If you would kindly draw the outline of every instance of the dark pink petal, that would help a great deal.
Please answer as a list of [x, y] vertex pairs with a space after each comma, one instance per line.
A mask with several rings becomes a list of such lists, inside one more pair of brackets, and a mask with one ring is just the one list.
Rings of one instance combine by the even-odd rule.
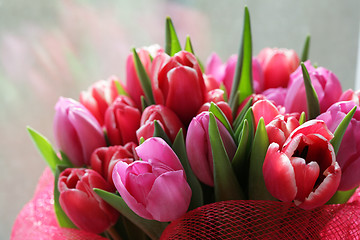
[[257, 127], [259, 121], [262, 116], [266, 125], [272, 121], [279, 113], [278, 109], [269, 101], [267, 100], [261, 100], [254, 103], [252, 108], [254, 115], [255, 123]]

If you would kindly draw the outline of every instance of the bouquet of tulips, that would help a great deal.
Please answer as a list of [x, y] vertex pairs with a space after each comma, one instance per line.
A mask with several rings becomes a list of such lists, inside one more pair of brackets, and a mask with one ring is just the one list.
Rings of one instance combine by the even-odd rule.
[[[356, 134], [360, 129], [359, 93], [352, 90], [343, 91], [336, 75], [324, 67], [313, 66], [308, 59], [310, 36], [306, 39], [301, 60], [294, 50], [265, 48], [253, 58], [249, 11], [245, 8], [243, 34], [239, 52], [223, 64], [215, 53], [210, 56], [204, 68], [194, 52], [189, 36], [182, 49], [170, 17], [166, 22], [166, 48], [155, 45], [147, 48], [133, 49], [127, 59], [125, 83], [115, 77], [94, 83], [88, 90], [81, 93], [79, 101], [61, 97], [55, 106], [54, 133], [57, 147], [53, 147], [47, 139], [32, 128], [27, 129], [53, 174], [46, 173], [42, 183], [47, 186], [39, 196], [51, 199], [40, 204], [52, 207], [49, 214], [56, 215], [58, 225], [53, 227], [59, 236], [67, 237], [76, 235], [96, 239], [157, 239], [161, 238], [188, 239], [222, 238], [222, 234], [237, 238], [255, 238], [259, 231], [271, 238], [289, 237], [289, 230], [279, 227], [290, 223], [306, 229], [314, 226], [315, 235], [297, 233], [299, 238], [326, 236], [333, 222], [352, 219], [351, 236], [359, 236], [359, 210], [357, 194], [348, 202], [360, 183], [360, 142]], [[31, 235], [21, 235], [23, 218], [34, 219], [23, 215], [14, 224], [13, 239]], [[324, 216], [328, 217], [320, 223], [313, 224]], [[47, 227], [43, 221], [38, 230]], [[40, 230], [40, 234], [52, 232]], [[338, 206], [349, 206], [345, 210]]]

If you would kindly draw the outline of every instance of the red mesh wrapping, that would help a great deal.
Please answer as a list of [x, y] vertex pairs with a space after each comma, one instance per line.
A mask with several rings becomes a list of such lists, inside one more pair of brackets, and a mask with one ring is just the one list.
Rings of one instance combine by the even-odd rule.
[[57, 222], [54, 210], [53, 201], [54, 176], [51, 171], [47, 168], [44, 172], [39, 181], [33, 199], [25, 205], [17, 217], [13, 226], [11, 237], [11, 240], [58, 240], [62, 239], [83, 240], [93, 239], [96, 240], [104, 240], [105, 238], [95, 234], [82, 231], [76, 229], [60, 228]]
[[180, 219], [171, 223], [165, 230], [162, 235], [161, 239], [270, 239], [360, 239], [360, 211], [359, 192], [346, 204], [338, 205], [328, 205], [312, 210], [303, 210], [290, 203], [285, 203], [273, 201], [256, 201], [252, 200], [240, 201], [226, 201], [203, 206], [188, 213]]

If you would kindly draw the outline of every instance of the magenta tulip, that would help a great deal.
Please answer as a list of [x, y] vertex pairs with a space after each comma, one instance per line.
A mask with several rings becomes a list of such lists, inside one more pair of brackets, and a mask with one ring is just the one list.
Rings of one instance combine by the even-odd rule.
[[98, 188], [107, 191], [111, 191], [110, 185], [102, 178], [100, 174], [93, 170], [80, 168], [68, 168], [60, 174], [58, 181], [58, 188], [60, 193], [59, 200], [61, 207], [73, 223], [79, 228], [86, 231], [98, 234], [103, 232], [116, 223], [119, 213], [98, 196], [93, 190], [93, 188]]
[[341, 170], [336, 160], [334, 150], [329, 141], [333, 136], [323, 121], [316, 120], [312, 120], [305, 123], [294, 130], [286, 141], [284, 145], [280, 146], [276, 143], [271, 143], [268, 149], [263, 166], [263, 174], [266, 186], [269, 192], [275, 197], [282, 201], [287, 202], [294, 201], [295, 204], [304, 209], [311, 209], [325, 204], [333, 195], [337, 191], [341, 177]]
[[[321, 113], [325, 112], [333, 103], [337, 102], [342, 93], [341, 85], [337, 77], [330, 71], [322, 67], [315, 68], [311, 66], [310, 61], [306, 61], [305, 65], [309, 73], [310, 78], [313, 86], [317, 94], [320, 105]], [[296, 112], [300, 113], [303, 112], [307, 113], [307, 106], [306, 95], [303, 77], [301, 67], [299, 67], [290, 77], [291, 79], [288, 88], [287, 94], [285, 100], [284, 106], [287, 113]]]
[[262, 68], [264, 76], [263, 81], [261, 85], [263, 90], [271, 88], [286, 87], [288, 86], [289, 78], [290, 74], [298, 67], [300, 62], [299, 58], [294, 50], [283, 49], [273, 48], [266, 48], [261, 50], [257, 57], [258, 60]]
[[127, 204], [135, 213], [144, 218], [164, 222], [172, 221], [180, 217], [185, 214], [189, 206], [192, 192], [186, 180], [186, 176], [183, 168], [178, 158], [171, 148], [167, 145], [165, 141], [160, 138], [153, 137], [148, 139], [136, 148], [136, 152], [143, 161], [136, 161], [130, 164], [120, 161], [115, 165], [113, 173], [113, 180], [116, 187], [122, 197]]
[[284, 106], [285, 100], [287, 93], [288, 89], [279, 87], [280, 88], [270, 88], [261, 93], [261, 94], [265, 96], [265, 98], [272, 102], [277, 106]]
[[114, 167], [118, 161], [123, 161], [129, 164], [138, 158], [135, 152], [135, 147], [138, 146], [134, 143], [130, 142], [123, 146], [119, 145], [112, 146], [108, 147], [103, 147], [96, 149], [93, 153], [91, 157], [91, 168], [96, 171], [110, 184], [112, 188], [112, 193], [116, 190], [112, 178], [112, 172]]
[[88, 90], [81, 92], [80, 97], [80, 101], [95, 117], [102, 126], [104, 122], [104, 116], [106, 111], [109, 106], [115, 99], [118, 95], [118, 93], [115, 82], [118, 81], [120, 85], [120, 82], [114, 76], [107, 81], [103, 80], [97, 82], [90, 86]]
[[154, 123], [155, 119], [163, 129], [172, 142], [175, 138], [180, 129], [186, 130], [182, 123], [175, 113], [170, 109], [162, 105], [151, 105], [145, 109], [141, 117], [140, 124], [140, 128], [135, 132], [139, 141], [142, 136], [145, 140], [153, 136], [155, 127]]
[[66, 155], [73, 164], [75, 166], [89, 165], [92, 152], [97, 148], [106, 146], [105, 138], [101, 127], [93, 115], [80, 103], [72, 99], [61, 97], [55, 107], [56, 111], [53, 124], [54, 130], [54, 135], [57, 145]]
[[105, 127], [107, 131], [108, 137], [111, 145], [124, 145], [129, 142], [137, 142], [136, 134], [136, 130], [140, 127], [140, 121], [141, 113], [137, 108], [135, 104], [129, 97], [123, 96], [119, 96], [107, 110], [105, 114]]
[[[348, 126], [344, 135], [339, 149], [337, 155], [337, 161], [341, 168], [342, 172], [342, 176], [339, 188], [339, 190], [344, 191], [352, 189], [360, 185], [360, 137], [358, 133], [360, 132], [360, 109], [358, 108], [355, 113]], [[348, 112], [355, 106], [355, 103], [351, 101], [343, 101], [334, 104], [324, 113], [317, 117], [317, 119], [323, 120], [326, 124], [331, 132], [335, 132], [336, 128], [343, 119]]]
[[[202, 182], [210, 186], [214, 186], [213, 165], [213, 158], [212, 154], [210, 141], [209, 136], [209, 112], [202, 112], [193, 119], [190, 124], [188, 130], [186, 138], [186, 148], [189, 162], [194, 173], [198, 178]], [[236, 151], [236, 147], [235, 143], [233, 139], [227, 130], [221, 122], [216, 119], [220, 134], [222, 140], [226, 151], [230, 160], [233, 158]]]
[[155, 102], [158, 104], [164, 105], [176, 113], [184, 125], [186, 126], [196, 114], [201, 106], [205, 102], [206, 88], [200, 67], [195, 56], [188, 52], [182, 51], [177, 53], [174, 57], [170, 57], [164, 53], [162, 54], [158, 54], [153, 61], [152, 76], [152, 83]]
[[347, 89], [349, 90], [344, 91], [338, 100], [339, 102], [342, 101], [351, 101], [355, 103], [357, 105], [359, 105], [360, 101], [360, 90], [356, 91], [355, 91], [351, 89]]

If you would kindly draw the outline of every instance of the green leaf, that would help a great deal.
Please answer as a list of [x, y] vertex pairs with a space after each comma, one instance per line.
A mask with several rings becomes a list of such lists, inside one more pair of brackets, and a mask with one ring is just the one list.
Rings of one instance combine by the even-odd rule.
[[242, 187], [245, 191], [247, 191], [248, 183], [250, 159], [251, 148], [253, 139], [253, 130], [250, 130], [249, 124], [247, 119], [244, 119], [243, 125], [241, 133], [241, 136], [237, 150], [232, 161], [232, 166], [239, 182]]
[[72, 166], [72, 164], [68, 161], [61, 161], [61, 160], [57, 155], [54, 149], [48, 139], [46, 138], [38, 132], [30, 127], [26, 127], [34, 143], [38, 149], [40, 153], [54, 174], [55, 174], [57, 165], [61, 164], [63, 165]]
[[155, 104], [155, 102], [152, 91], [151, 82], [149, 77], [139, 57], [135, 48], [132, 49], [133, 54], [134, 62], [137, 73], [138, 76], [147, 101], [148, 105]]
[[163, 129], [160, 125], [157, 120], [154, 120], [154, 132], [153, 137], [159, 137], [163, 139], [170, 147], [172, 145], [171, 141]]
[[234, 110], [233, 106], [237, 103], [235, 103], [235, 96], [237, 91], [239, 91], [239, 104], [247, 97], [253, 93], [252, 80], [252, 40], [251, 31], [250, 16], [249, 11], [247, 7], [245, 7], [244, 16], [244, 22], [243, 29], [242, 42], [240, 48], [238, 57], [236, 70], [231, 91], [230, 98], [230, 107]]
[[305, 112], [302, 112], [299, 119], [299, 124], [302, 125], [306, 120], [306, 116]]
[[356, 188], [346, 191], [337, 191], [332, 197], [326, 204], [342, 204], [347, 202], [354, 193], [358, 187], [354, 187]]
[[236, 118], [233, 124], [235, 130], [236, 129], [237, 129], [240, 124], [243, 120], [244, 117], [248, 110], [252, 105], [253, 102], [253, 98], [250, 98]]
[[54, 192], [54, 208], [56, 217], [60, 227], [71, 228], [77, 228], [68, 217], [61, 207], [59, 202], [59, 198], [60, 194], [58, 188], [58, 179], [61, 172], [67, 168], [66, 166], [58, 165], [56, 168], [55, 173]]
[[144, 137], [140, 137], [139, 144], [140, 145], [145, 141]]
[[233, 170], [229, 159], [222, 141], [216, 121], [215, 116], [210, 112], [209, 127], [209, 135], [211, 146], [212, 153], [213, 157], [214, 179], [215, 201], [234, 200], [244, 199], [244, 195], [240, 185], [235, 175]]
[[155, 240], [159, 239], [163, 231], [167, 227], [168, 223], [159, 222], [154, 220], [148, 220], [143, 218], [139, 216], [130, 209], [123, 199], [119, 196], [114, 194], [100, 189], [94, 188], [95, 193], [99, 195], [103, 199], [118, 211], [125, 217], [147, 234], [150, 238]]
[[178, 52], [182, 50], [178, 37], [175, 30], [174, 26], [170, 17], [167, 17], [166, 20], [166, 29], [165, 34], [166, 39], [165, 44], [165, 54], [166, 52], [169, 56], [173, 56]]
[[352, 110], [348, 112], [346, 116], [344, 118], [340, 123], [336, 129], [334, 133], [334, 138], [330, 140], [330, 142], [334, 149], [336, 155], [338, 151], [342, 141], [342, 139], [349, 124], [356, 111], [357, 107], [358, 106], [354, 106]]
[[209, 112], [212, 112], [219, 121], [223, 124], [230, 134], [235, 141], [235, 137], [234, 132], [227, 118], [220, 108], [214, 103], [212, 101], [209, 110]]
[[189, 209], [190, 210], [194, 209], [203, 205], [203, 195], [201, 186], [198, 180], [194, 174], [192, 170], [188, 161], [185, 144], [184, 140], [184, 136], [181, 128], [177, 135], [172, 146], [173, 151], [174, 151], [179, 158], [180, 161], [185, 171], [187, 177], [187, 181], [192, 191], [192, 195], [190, 204]]
[[224, 91], [223, 98], [225, 102], [228, 102], [228, 96], [226, 88], [224, 84], [222, 83], [220, 83], [220, 87], [219, 88]]
[[307, 60], [308, 60], [309, 56], [310, 42], [311, 38], [309, 34], [306, 38], [303, 49], [302, 54], [301, 61], [304, 62]]
[[129, 96], [128, 94], [118, 80], [115, 80], [114, 82], [117, 89], [119, 95]]
[[249, 199], [254, 200], [276, 200], [268, 191], [265, 185], [262, 168], [263, 168], [263, 164], [267, 151], [269, 145], [269, 141], [265, 127], [264, 119], [260, 118], [257, 128], [252, 146], [252, 149], [250, 158], [249, 177]]
[[249, 125], [249, 131], [253, 137], [255, 129], [255, 126], [254, 128], [255, 122], [253, 113], [252, 108], [249, 108], [246, 112], [244, 116], [243, 117], [241, 124], [236, 128], [235, 133], [235, 138], [238, 140], [235, 142], [239, 142], [240, 140], [241, 132], [243, 129], [244, 120], [247, 120]]
[[187, 36], [186, 39], [185, 47], [185, 51], [189, 52], [193, 54], [194, 54], [194, 52], [192, 44], [190, 38], [190, 36]]
[[303, 74], [303, 78], [306, 92], [307, 101], [308, 119], [315, 119], [320, 113], [320, 107], [319, 102], [316, 91], [315, 90], [312, 85], [310, 77], [306, 68], [303, 62], [301, 64]]

